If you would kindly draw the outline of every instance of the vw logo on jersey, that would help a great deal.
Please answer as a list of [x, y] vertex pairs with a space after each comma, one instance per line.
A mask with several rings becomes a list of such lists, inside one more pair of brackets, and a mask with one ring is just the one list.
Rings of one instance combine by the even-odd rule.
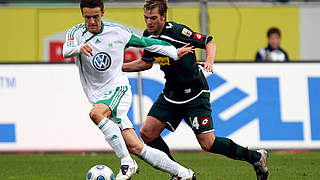
[[104, 71], [108, 69], [111, 65], [111, 59], [110, 55], [104, 52], [100, 52], [98, 53], [93, 57], [93, 61], [92, 63], [95, 68], [100, 71]]

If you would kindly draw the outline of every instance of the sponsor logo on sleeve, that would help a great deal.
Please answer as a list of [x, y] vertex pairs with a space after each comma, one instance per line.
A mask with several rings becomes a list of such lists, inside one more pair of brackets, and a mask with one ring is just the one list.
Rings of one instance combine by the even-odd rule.
[[204, 35], [203, 34], [195, 33], [194, 32], [193, 39], [201, 41], [203, 41], [204, 37]]
[[67, 42], [67, 46], [69, 47], [72, 46], [70, 47], [74, 46], [74, 39], [75, 38], [72, 37], [68, 38]]
[[190, 37], [192, 34], [193, 33], [189, 30], [185, 28], [183, 28], [182, 33], [184, 35], [188, 37]]
[[210, 126], [210, 124], [209, 117], [202, 117], [201, 119], [200, 117], [201, 125], [202, 126]]

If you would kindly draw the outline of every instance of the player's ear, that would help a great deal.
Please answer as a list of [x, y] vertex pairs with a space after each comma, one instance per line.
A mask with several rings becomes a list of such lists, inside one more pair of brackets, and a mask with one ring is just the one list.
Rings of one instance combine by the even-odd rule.
[[164, 13], [162, 16], [162, 20], [166, 21], [167, 17], [167, 13]]

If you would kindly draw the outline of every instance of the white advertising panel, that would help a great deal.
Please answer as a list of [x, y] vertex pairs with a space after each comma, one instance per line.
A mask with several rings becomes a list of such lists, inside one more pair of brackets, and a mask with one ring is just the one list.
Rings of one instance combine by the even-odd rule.
[[[213, 111], [212, 115], [214, 120], [215, 134], [217, 136], [229, 137], [239, 144], [253, 148], [282, 149], [288, 149], [305, 148], [309, 149], [320, 148], [320, 131], [316, 130], [320, 128], [320, 63], [216, 63], [214, 66], [215, 74], [206, 73], [206, 75], [211, 92], [211, 104]], [[147, 113], [152, 103], [157, 97], [161, 90], [164, 81], [163, 76], [158, 67], [153, 67], [152, 69], [143, 73], [142, 77], [144, 101], [145, 105], [144, 113]], [[168, 144], [175, 149], [198, 149], [200, 148], [190, 128], [183, 121], [175, 133], [163, 133]], [[131, 81], [134, 87], [134, 81]]]
[[76, 66], [71, 64], [63, 65], [34, 64], [32, 65], [0, 65], [0, 151], [57, 151], [92, 150], [90, 149], [102, 150], [109, 147], [104, 141], [103, 136], [91, 121], [89, 117], [90, 106], [82, 89]]
[[319, 52], [317, 47], [319, 46], [318, 43], [320, 40], [319, 32], [320, 30], [320, 23], [313, 23], [318, 21], [320, 17], [320, 8], [319, 6], [311, 5], [302, 5], [304, 6], [300, 6], [299, 11], [300, 11], [299, 16], [300, 26], [299, 24], [300, 30], [299, 28], [300, 34], [300, 55], [299, 59], [304, 60], [308, 60], [319, 61], [320, 59], [320, 52]]
[[[320, 63], [216, 63], [214, 67], [215, 73], [205, 73], [210, 87], [212, 112], [216, 136], [228, 137], [240, 144], [252, 148], [283, 149], [320, 149], [320, 143], [320, 94]], [[110, 146], [105, 142], [102, 134], [99, 130], [91, 121], [88, 114], [91, 108], [81, 87], [76, 66], [71, 64], [50, 64], [16, 65], [2, 64], [0, 68], [0, 151], [100, 151], [111, 150]], [[141, 73], [142, 81], [142, 100], [140, 105], [138, 100], [137, 73], [128, 73], [134, 97], [132, 106], [128, 114], [138, 132], [152, 104], [156, 100], [164, 85], [163, 74], [156, 63], [152, 69]], [[192, 131], [183, 120], [174, 134], [166, 130], [162, 134], [171, 149], [180, 150], [199, 150], [200, 148]], [[140, 112], [139, 106], [143, 107]]]

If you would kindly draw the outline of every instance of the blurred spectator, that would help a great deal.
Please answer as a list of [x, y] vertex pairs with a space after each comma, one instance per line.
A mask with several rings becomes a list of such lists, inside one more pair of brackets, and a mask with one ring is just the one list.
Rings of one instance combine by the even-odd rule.
[[279, 29], [275, 27], [273, 27], [269, 29], [267, 33], [268, 41], [268, 46], [265, 48], [260, 49], [256, 54], [255, 60], [256, 62], [273, 61], [289, 61], [289, 59], [288, 55], [280, 46], [281, 37], [281, 33]]

